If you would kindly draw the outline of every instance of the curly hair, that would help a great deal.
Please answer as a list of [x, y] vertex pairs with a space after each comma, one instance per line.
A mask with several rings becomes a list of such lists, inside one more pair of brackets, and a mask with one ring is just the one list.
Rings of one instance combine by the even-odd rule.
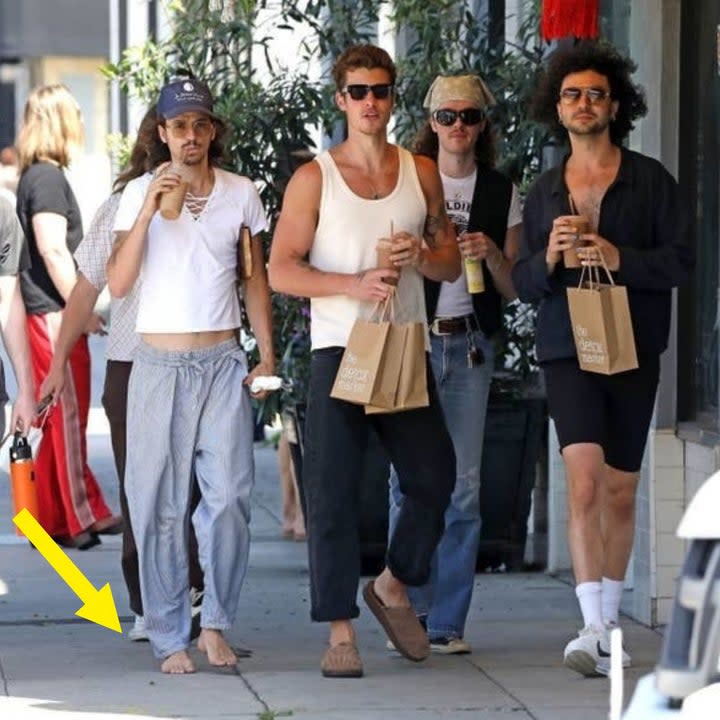
[[332, 69], [332, 75], [337, 91], [341, 91], [346, 83], [347, 71], [361, 68], [370, 70], [378, 68], [387, 71], [389, 75], [390, 84], [395, 85], [397, 73], [395, 64], [388, 53], [380, 47], [368, 44], [356, 45], [347, 48], [336, 60]]
[[[479, 134], [474, 147], [475, 160], [479, 167], [494, 168], [496, 161], [495, 135], [490, 122], [486, 117], [485, 128]], [[426, 120], [415, 135], [410, 146], [413, 153], [426, 156], [437, 162], [439, 149], [439, 141], [437, 133], [433, 131], [429, 120]]]
[[558, 49], [552, 54], [542, 75], [532, 105], [532, 114], [535, 119], [547, 125], [553, 134], [563, 140], [567, 138], [567, 130], [558, 122], [557, 103], [564, 78], [569, 74], [591, 70], [606, 77], [609, 83], [611, 99], [618, 102], [618, 111], [609, 126], [610, 139], [615, 145], [620, 145], [634, 127], [634, 121], [648, 113], [643, 87], [633, 84], [630, 77], [637, 68], [636, 63], [629, 58], [624, 56], [612, 45], [604, 41], [591, 41], [585, 40], [571, 47]]

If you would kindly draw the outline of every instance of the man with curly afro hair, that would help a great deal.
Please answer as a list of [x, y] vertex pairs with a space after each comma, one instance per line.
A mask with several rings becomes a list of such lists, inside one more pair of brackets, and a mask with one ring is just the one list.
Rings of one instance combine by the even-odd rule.
[[[626, 571], [633, 543], [635, 499], [643, 453], [653, 412], [659, 375], [659, 357], [667, 346], [671, 314], [672, 288], [681, 283], [692, 267], [693, 258], [675, 180], [658, 161], [621, 146], [637, 119], [647, 112], [643, 92], [630, 78], [637, 66], [607, 43], [586, 41], [558, 50], [551, 56], [535, 97], [534, 114], [570, 145], [561, 165], [546, 172], [530, 188], [524, 210], [524, 237], [512, 277], [521, 300], [539, 302], [536, 336], [537, 355], [545, 374], [549, 412], [555, 423], [567, 479], [569, 543], [584, 627], [564, 650], [564, 665], [586, 676], [609, 674], [609, 631], [617, 622]], [[579, 285], [581, 268], [606, 265], [615, 282], [627, 288], [638, 360], [638, 368], [609, 376], [580, 369], [569, 314], [566, 288]], [[623, 651], [623, 666], [630, 665], [630, 656]]]

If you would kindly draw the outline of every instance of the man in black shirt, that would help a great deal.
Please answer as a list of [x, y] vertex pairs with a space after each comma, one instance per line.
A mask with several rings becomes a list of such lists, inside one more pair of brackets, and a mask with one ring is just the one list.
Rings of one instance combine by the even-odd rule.
[[[551, 58], [536, 97], [537, 114], [571, 145], [562, 165], [543, 174], [529, 191], [524, 210], [524, 235], [519, 259], [511, 276], [522, 301], [538, 301], [537, 354], [545, 373], [550, 414], [555, 423], [567, 475], [569, 542], [584, 627], [565, 649], [564, 665], [586, 676], [609, 673], [608, 630], [618, 622], [618, 611], [634, 534], [634, 502], [647, 433], [652, 416], [659, 374], [659, 356], [667, 346], [671, 309], [671, 289], [682, 281], [693, 264], [675, 182], [658, 161], [623, 148], [620, 144], [647, 109], [641, 90], [630, 81], [636, 65], [607, 44], [584, 42], [572, 48], [558, 50]], [[639, 365], [638, 369], [606, 376], [579, 369], [569, 315], [566, 288], [578, 285], [580, 270], [572, 265], [600, 266], [600, 253], [617, 283], [627, 287]], [[630, 656], [623, 652], [623, 665], [630, 665]], [[578, 224], [590, 231], [578, 233]]]

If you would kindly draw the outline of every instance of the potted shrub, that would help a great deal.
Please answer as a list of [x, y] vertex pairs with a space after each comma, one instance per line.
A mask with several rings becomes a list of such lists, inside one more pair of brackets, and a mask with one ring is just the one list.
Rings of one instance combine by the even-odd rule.
[[535, 360], [534, 341], [535, 307], [514, 301], [505, 306], [504, 331], [497, 344], [496, 371], [492, 380], [486, 420], [481, 473], [481, 539], [477, 566], [479, 570], [518, 570], [523, 568], [529, 511], [536, 478], [536, 466], [545, 442], [547, 420], [545, 399], [539, 368]]

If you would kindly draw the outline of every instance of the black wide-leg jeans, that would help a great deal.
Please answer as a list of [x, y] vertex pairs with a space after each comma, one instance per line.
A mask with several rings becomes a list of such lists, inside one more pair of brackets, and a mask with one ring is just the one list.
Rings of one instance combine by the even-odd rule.
[[455, 453], [446, 426], [431, 370], [426, 358], [426, 373], [430, 403], [428, 407], [388, 414], [366, 415], [362, 406], [330, 398], [330, 392], [345, 348], [333, 347], [313, 351], [306, 421], [303, 478], [306, 499], [311, 597], [311, 618], [316, 621], [348, 620], [360, 615], [356, 600], [360, 571], [359, 516], [363, 462], [370, 426], [374, 427], [396, 470], [405, 499], [387, 553], [387, 564], [394, 576], [407, 585], [418, 586], [428, 581], [432, 556], [444, 530], [444, 517], [455, 483]]

